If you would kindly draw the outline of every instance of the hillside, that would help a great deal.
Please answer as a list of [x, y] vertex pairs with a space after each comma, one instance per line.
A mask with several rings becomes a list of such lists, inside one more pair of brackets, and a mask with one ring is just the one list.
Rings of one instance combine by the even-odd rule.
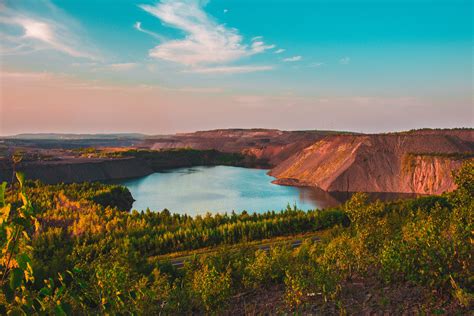
[[291, 185], [316, 186], [327, 191], [401, 192], [410, 193], [433, 194], [455, 189], [451, 173], [459, 168], [463, 160], [471, 159], [474, 153], [474, 129], [443, 129], [439, 130], [427, 129], [406, 132], [368, 135], [344, 132], [312, 131], [297, 131], [293, 132], [273, 130], [253, 130], [218, 130], [175, 135], [170, 137], [147, 140], [147, 145], [154, 149], [189, 147], [200, 149], [213, 149], [230, 152], [239, 152], [265, 160], [273, 167], [269, 174], [277, 178], [276, 183]]
[[26, 181], [19, 174], [15, 187], [0, 185], [0, 198], [2, 249], [5, 260], [0, 260], [0, 314], [29, 315], [258, 315], [302, 314], [343, 315], [414, 315], [425, 314], [468, 315], [473, 306], [472, 255], [474, 164], [465, 163], [456, 176], [457, 190], [446, 194], [399, 201], [369, 203], [366, 194], [356, 194], [345, 204], [333, 209], [303, 211], [289, 206], [281, 212], [218, 214], [192, 217], [163, 211], [128, 212], [133, 198], [127, 188], [117, 185], [93, 183], [46, 185], [39, 182]]
[[327, 191], [402, 192], [410, 192], [426, 194], [437, 194], [454, 188], [451, 172], [459, 168], [463, 160], [473, 158], [473, 142], [465, 141], [455, 136], [438, 134], [430, 135], [414, 135], [394, 134], [386, 135], [341, 136], [328, 137], [318, 141], [292, 156], [271, 170], [270, 174], [278, 178], [277, 183], [284, 184], [317, 186]]
[[[132, 154], [127, 156], [127, 161], [113, 161], [124, 158], [121, 154], [107, 156], [111, 153], [137, 149], [160, 152], [181, 148], [195, 149], [200, 151], [215, 150], [224, 154], [243, 154], [242, 160], [230, 164], [251, 167], [268, 167], [277, 184], [304, 186], [315, 186], [327, 191], [356, 192], [393, 192], [435, 194], [455, 189], [452, 174], [466, 160], [472, 159], [474, 152], [474, 129], [426, 129], [396, 133], [372, 134], [326, 131], [283, 131], [271, 129], [226, 129], [162, 136], [148, 136], [141, 139], [133, 140], [133, 144], [120, 138], [81, 139], [76, 143], [70, 140], [49, 140], [37, 139], [7, 140], [6, 146], [11, 150], [18, 148], [35, 157], [33, 161], [24, 162], [18, 167], [35, 179], [39, 179], [49, 183], [83, 181], [108, 180], [146, 175], [157, 169], [193, 165], [193, 161], [197, 164], [216, 164], [220, 161], [193, 160], [183, 163], [172, 159], [168, 161], [160, 160], [160, 168], [150, 168], [147, 164], [133, 159], [139, 156]], [[9, 180], [11, 171], [5, 158], [0, 164], [0, 179]]]

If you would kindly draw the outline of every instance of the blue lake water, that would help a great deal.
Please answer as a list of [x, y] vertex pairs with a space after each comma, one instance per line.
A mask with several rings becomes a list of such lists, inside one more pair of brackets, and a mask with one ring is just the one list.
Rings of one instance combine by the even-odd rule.
[[148, 209], [161, 212], [165, 207], [173, 213], [185, 213], [192, 215], [203, 214], [207, 212], [220, 213], [233, 211], [238, 212], [245, 210], [249, 212], [264, 212], [270, 210], [280, 211], [288, 205], [296, 205], [300, 209], [306, 210], [337, 205], [339, 201], [327, 193], [313, 188], [301, 188], [277, 185], [270, 182], [275, 179], [267, 174], [268, 170], [223, 166], [214, 166], [210, 167], [200, 167], [180, 168], [152, 174], [141, 178], [126, 180], [119, 182], [129, 188], [135, 200], [133, 210], [144, 210]]

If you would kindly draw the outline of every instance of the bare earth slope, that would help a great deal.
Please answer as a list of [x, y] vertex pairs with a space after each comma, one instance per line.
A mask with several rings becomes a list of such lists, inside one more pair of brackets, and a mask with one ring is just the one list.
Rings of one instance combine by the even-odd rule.
[[424, 134], [409, 133], [354, 136], [341, 136], [327, 137], [300, 151], [281, 163], [271, 170], [270, 174], [278, 178], [277, 183], [284, 184], [317, 186], [327, 191], [335, 191], [396, 192], [435, 194], [454, 189], [454, 185], [451, 173], [461, 165], [463, 160], [472, 158], [474, 136], [472, 131], [467, 131], [460, 137], [442, 133]]
[[272, 165], [276, 165], [300, 150], [325, 137], [335, 133], [328, 131], [284, 131], [268, 129], [225, 129], [221, 130], [202, 131], [193, 133], [184, 133], [170, 136], [147, 139], [144, 144], [152, 149], [163, 149], [188, 147], [201, 150], [208, 149], [214, 149], [225, 152], [240, 152], [253, 155], [260, 159], [265, 159]]
[[217, 130], [183, 134], [147, 140], [147, 145], [154, 149], [189, 147], [197, 149], [216, 149], [222, 151], [246, 153], [268, 161], [269, 165], [274, 167], [270, 172], [278, 184], [316, 186], [327, 191], [397, 192], [434, 194], [454, 189], [452, 174], [461, 164], [463, 160], [472, 158], [474, 151], [474, 131], [470, 129], [422, 130], [397, 133], [367, 135], [351, 133], [339, 133], [323, 131], [298, 131], [294, 132], [274, 130], [254, 129], [234, 129], [230, 130]]

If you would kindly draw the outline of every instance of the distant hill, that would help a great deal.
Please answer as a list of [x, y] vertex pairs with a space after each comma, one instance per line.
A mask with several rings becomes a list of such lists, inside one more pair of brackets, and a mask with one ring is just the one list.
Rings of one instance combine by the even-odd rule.
[[108, 134], [104, 133], [100, 134], [76, 134], [48, 133], [24, 133], [11, 136], [1, 137], [0, 138], [9, 139], [34, 140], [69, 140], [98, 139], [142, 139], [146, 137], [146, 135], [138, 133], [116, 133]]
[[[270, 174], [276, 178], [279, 184], [307, 186], [315, 186], [327, 191], [360, 192], [394, 192], [436, 194], [455, 189], [452, 173], [462, 165], [464, 161], [474, 159], [474, 128], [440, 129], [424, 129], [402, 132], [369, 134], [335, 131], [285, 131], [274, 129], [220, 129], [171, 135], [149, 136], [137, 133], [99, 134], [23, 134], [4, 139], [3, 145], [4, 151], [19, 147], [34, 151], [39, 148], [51, 156], [51, 150], [60, 150], [54, 157], [71, 155], [60, 151], [65, 149], [88, 148], [136, 148], [152, 150], [164, 150], [180, 148], [190, 148], [198, 150], [214, 150], [227, 153], [238, 153], [251, 157], [271, 167]], [[108, 172], [83, 170], [88, 174], [91, 181], [99, 179], [94, 175]], [[69, 159], [66, 164], [73, 170], [80, 161], [79, 159]], [[131, 172], [136, 167], [123, 165]], [[34, 168], [42, 168], [40, 164]], [[51, 169], [47, 172], [57, 172]]]

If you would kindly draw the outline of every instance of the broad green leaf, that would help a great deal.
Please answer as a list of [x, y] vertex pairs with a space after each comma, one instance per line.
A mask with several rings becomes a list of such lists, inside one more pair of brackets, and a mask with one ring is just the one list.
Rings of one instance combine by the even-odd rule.
[[47, 296], [51, 296], [52, 294], [52, 292], [51, 288], [47, 287], [43, 287], [39, 292], [40, 295], [47, 297]]
[[23, 271], [19, 268], [14, 268], [10, 273], [10, 287], [13, 291], [14, 290], [20, 286], [22, 282], [23, 278]]
[[14, 291], [10, 288], [9, 284], [5, 282], [2, 287], [2, 291], [5, 296], [6, 301], [9, 303], [11, 303], [13, 301], [14, 297]]
[[4, 207], [5, 205], [5, 195], [6, 187], [7, 183], [6, 182], [2, 182], [2, 184], [0, 186], [0, 207]]
[[69, 303], [65, 302], [61, 302], [60, 304], [63, 310], [66, 314], [66, 315], [70, 315], [74, 314], [72, 312], [72, 307]]
[[31, 261], [27, 254], [26, 253], [22, 253], [17, 256], [17, 261], [19, 265], [19, 266], [22, 270], [26, 270], [28, 266], [27, 264]]
[[60, 304], [58, 305], [56, 305], [54, 310], [55, 314], [55, 315], [60, 316], [67, 316], [67, 315]]

